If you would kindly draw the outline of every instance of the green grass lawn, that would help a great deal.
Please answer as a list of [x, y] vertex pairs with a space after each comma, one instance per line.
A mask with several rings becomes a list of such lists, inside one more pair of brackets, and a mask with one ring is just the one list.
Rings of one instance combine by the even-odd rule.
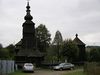
[[25, 73], [21, 71], [17, 71], [8, 75], [28, 75], [32, 73]]
[[[86, 75], [83, 71], [82, 69], [78, 69], [78, 70], [69, 71], [62, 75]], [[21, 71], [17, 71], [8, 75], [33, 75], [33, 73], [25, 73]], [[50, 72], [52, 72], [51, 69]], [[47, 71], [49, 71], [48, 69]]]
[[80, 71], [70, 72], [63, 75], [86, 75], [82, 70], [78, 70]]

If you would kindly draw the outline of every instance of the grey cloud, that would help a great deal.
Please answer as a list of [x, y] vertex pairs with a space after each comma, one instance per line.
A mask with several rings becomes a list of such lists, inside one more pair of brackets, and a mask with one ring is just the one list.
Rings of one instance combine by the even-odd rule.
[[[52, 38], [54, 37], [56, 30], [60, 30], [64, 38], [71, 38], [75, 37], [75, 34], [78, 33], [79, 33], [80, 39], [81, 37], [83, 41], [85, 41], [91, 38], [90, 36], [88, 37], [89, 33], [90, 34], [94, 36], [94, 42], [96, 37], [96, 41], [100, 42], [96, 33], [99, 33], [100, 23], [100, 1], [98, 0], [31, 0], [30, 3], [31, 9], [31, 13], [33, 17], [33, 21], [36, 23], [36, 27], [41, 23], [45, 24], [46, 26], [52, 34]], [[24, 0], [19, 0], [21, 1], [15, 0], [0, 0], [0, 22], [1, 20], [0, 25], [3, 28], [0, 28], [0, 42], [4, 44], [5, 46], [15, 41], [16, 44], [21, 38], [22, 36], [22, 24], [24, 21], [24, 17], [26, 13], [26, 1]], [[89, 42], [90, 41], [86, 42], [88, 44]], [[100, 44], [99, 42], [98, 46]], [[87, 38], [84, 38], [85, 37]]]

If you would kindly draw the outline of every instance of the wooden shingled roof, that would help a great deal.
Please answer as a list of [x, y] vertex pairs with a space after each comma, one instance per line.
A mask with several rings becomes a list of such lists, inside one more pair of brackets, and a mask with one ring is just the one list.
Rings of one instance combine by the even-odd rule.
[[19, 48], [19, 53], [18, 51], [17, 56], [22, 56], [35, 57], [43, 57], [45, 55], [38, 50], [34, 49], [23, 49], [22, 46], [22, 40], [21, 40], [16, 44], [16, 48]]
[[30, 49], [26, 50], [28, 49], [23, 49], [19, 51], [17, 55], [17, 56], [21, 56], [34, 57], [42, 57], [43, 56], [43, 52], [42, 54], [39, 50], [34, 50]]
[[73, 41], [78, 45], [85, 45], [85, 43], [84, 43], [78, 38], [78, 34], [76, 34], [76, 36], [74, 40]]
[[22, 40], [19, 41], [19, 42], [14, 45], [18, 46], [21, 46], [22, 44]]

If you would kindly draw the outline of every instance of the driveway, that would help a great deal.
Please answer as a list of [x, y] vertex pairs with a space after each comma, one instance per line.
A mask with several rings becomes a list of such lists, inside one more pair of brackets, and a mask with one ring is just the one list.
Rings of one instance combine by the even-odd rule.
[[[28, 75], [63, 75], [63, 74], [72, 72], [79, 71], [77, 70], [71, 70], [73, 71], [69, 70], [61, 71], [47, 70], [41, 70], [43, 69], [39, 70], [35, 70], [35, 72]], [[79, 70], [80, 70], [80, 69], [79, 68]]]

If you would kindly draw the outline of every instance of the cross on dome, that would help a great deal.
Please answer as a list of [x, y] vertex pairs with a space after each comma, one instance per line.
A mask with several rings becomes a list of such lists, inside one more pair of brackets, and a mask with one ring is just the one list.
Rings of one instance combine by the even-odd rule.
[[28, 3], [30, 0], [27, 0]]
[[78, 37], [78, 34], [76, 34], [76, 37]]
[[33, 18], [30, 13], [31, 10], [30, 9], [29, 0], [27, 0], [26, 12], [26, 16], [23, 18], [26, 20], [30, 20], [30, 22]]

